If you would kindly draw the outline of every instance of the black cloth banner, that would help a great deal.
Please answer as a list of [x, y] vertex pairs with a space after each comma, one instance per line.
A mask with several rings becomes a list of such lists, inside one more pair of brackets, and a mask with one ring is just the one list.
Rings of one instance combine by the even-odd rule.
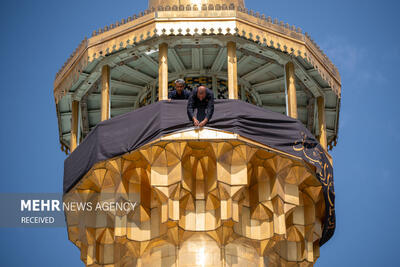
[[[333, 180], [333, 168], [318, 141], [300, 121], [278, 113], [238, 100], [216, 100], [214, 114], [207, 127], [218, 129], [234, 133], [273, 148], [301, 158], [316, 167], [317, 177], [322, 184], [326, 208], [326, 214], [323, 224], [323, 231], [320, 246], [329, 240], [333, 234], [335, 229], [334, 191]], [[64, 166], [64, 175], [63, 192], [67, 193], [91, 168], [94, 164], [132, 151], [144, 145], [165, 135], [192, 127], [192, 125], [188, 119], [186, 109], [187, 101], [183, 100], [161, 101], [99, 123], [95, 127], [70, 156], [65, 159]]]

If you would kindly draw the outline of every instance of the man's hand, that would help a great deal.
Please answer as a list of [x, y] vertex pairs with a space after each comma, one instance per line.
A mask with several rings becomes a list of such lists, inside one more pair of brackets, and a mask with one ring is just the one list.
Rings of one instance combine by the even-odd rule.
[[198, 126], [201, 127], [205, 126], [207, 124], [208, 120], [206, 117], [202, 122], [200, 122]]
[[199, 122], [196, 117], [193, 117], [193, 120], [194, 126], [199, 126], [200, 123]]

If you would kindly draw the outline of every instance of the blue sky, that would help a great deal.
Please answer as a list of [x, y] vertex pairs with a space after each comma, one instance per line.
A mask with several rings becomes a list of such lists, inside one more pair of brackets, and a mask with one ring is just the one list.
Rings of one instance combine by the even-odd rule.
[[[398, 162], [399, 110], [396, 105], [400, 96], [399, 78], [400, 44], [398, 15], [399, 1], [326, 1], [308, 0], [266, 1], [246, 0], [247, 7], [297, 26], [307, 31], [338, 67], [342, 78], [342, 100], [338, 146], [333, 150], [336, 198], [337, 226], [336, 234], [321, 250], [321, 256], [315, 266], [396, 266], [399, 240], [400, 241], [398, 195], [400, 184], [397, 166]], [[28, 1], [2, 1], [0, 12], [1, 42], [0, 82], [2, 95], [0, 110], [2, 117], [0, 136], [1, 155], [0, 192], [60, 192], [62, 188], [63, 162], [66, 156], [60, 150], [55, 106], [52, 91], [55, 74], [84, 37], [89, 36], [93, 30], [110, 24], [146, 9], [147, 1], [135, 1], [73, 0], [67, 1], [32, 0]], [[65, 229], [27, 229], [0, 229], [0, 257], [2, 266], [83, 266], [78, 249], [68, 241]]]

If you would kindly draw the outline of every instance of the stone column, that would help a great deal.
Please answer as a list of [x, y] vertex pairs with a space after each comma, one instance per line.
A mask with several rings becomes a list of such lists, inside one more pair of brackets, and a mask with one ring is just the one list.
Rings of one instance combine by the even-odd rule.
[[102, 83], [101, 94], [101, 122], [110, 118], [110, 78], [111, 80], [110, 73], [110, 68], [107, 64], [102, 67], [102, 75], [101, 79]]
[[70, 149], [71, 153], [76, 149], [77, 145], [78, 126], [78, 122], [79, 118], [78, 119], [79, 109], [79, 102], [74, 100], [73, 102], [72, 100], [72, 111], [71, 130], [70, 145]]
[[318, 121], [319, 137], [319, 141], [322, 147], [326, 150], [327, 150], [327, 136], [326, 129], [325, 110], [325, 101], [324, 96], [321, 96], [317, 98], [318, 112]]
[[238, 94], [237, 73], [237, 64], [236, 47], [236, 43], [231, 41], [227, 43], [227, 59], [228, 79], [228, 95], [229, 99], [238, 99]]
[[168, 44], [164, 43], [163, 43], [159, 45], [159, 101], [168, 99]]
[[214, 74], [212, 77], [212, 89], [214, 94], [214, 98], [217, 99], [218, 99], [218, 87], [217, 78]]
[[296, 86], [295, 88], [295, 75], [294, 66], [293, 62], [288, 62], [285, 66], [286, 85], [288, 101], [287, 100], [288, 108], [288, 113], [287, 115], [291, 117], [296, 119], [298, 118], [297, 109]]

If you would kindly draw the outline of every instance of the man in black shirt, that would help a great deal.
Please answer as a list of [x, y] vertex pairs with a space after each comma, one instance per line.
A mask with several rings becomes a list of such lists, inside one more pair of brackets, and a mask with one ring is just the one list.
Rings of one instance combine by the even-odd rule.
[[[194, 126], [202, 127], [206, 125], [212, 117], [214, 110], [214, 96], [212, 91], [204, 86], [200, 86], [194, 89], [188, 100], [187, 109], [187, 113], [190, 120], [193, 121]], [[195, 117], [194, 112], [197, 108], [197, 114]]]
[[178, 100], [184, 100], [189, 98], [190, 94], [190, 92], [189, 91], [185, 89], [185, 82], [183, 79], [179, 79], [175, 81], [175, 90], [169, 92], [168, 98], [169, 100], [173, 99]]

